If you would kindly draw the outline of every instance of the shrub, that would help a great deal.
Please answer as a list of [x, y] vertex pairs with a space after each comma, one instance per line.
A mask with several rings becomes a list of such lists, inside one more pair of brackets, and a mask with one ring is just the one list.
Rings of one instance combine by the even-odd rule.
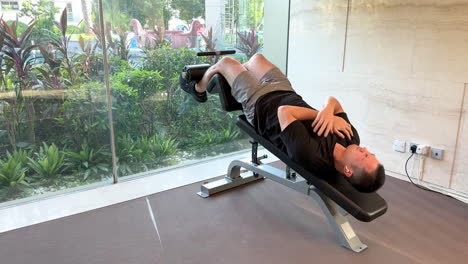
[[135, 129], [139, 127], [141, 123], [141, 109], [138, 104], [138, 94], [136, 89], [125, 84], [123, 84], [115, 78], [111, 78], [111, 90], [113, 98], [113, 106], [114, 124], [115, 132], [117, 136], [122, 136], [133, 133]]
[[119, 82], [135, 89], [137, 92], [138, 97], [140, 101], [148, 97], [155, 95], [156, 92], [162, 90], [164, 87], [161, 81], [163, 78], [160, 73], [161, 72], [155, 71], [142, 70], [136, 69], [138, 70], [127, 71], [118, 73], [114, 75], [113, 79]]
[[131, 133], [136, 129], [140, 130], [143, 134], [149, 136], [154, 135], [158, 117], [158, 105], [163, 100], [161, 91], [162, 87], [160, 81], [162, 77], [157, 71], [134, 70], [132, 71], [119, 73], [112, 78], [113, 93], [115, 96], [114, 106], [116, 110], [116, 129], [125, 129], [119, 132], [124, 135]]
[[110, 73], [113, 74], [121, 72], [125, 72], [133, 70], [130, 65], [126, 60], [122, 60], [119, 56], [110, 56], [109, 59]]
[[64, 137], [61, 138], [62, 144], [67, 144], [71, 143], [78, 148], [85, 141], [94, 146], [102, 146], [104, 142], [108, 142], [108, 114], [104, 84], [99, 82], [92, 82], [85, 84], [74, 86], [69, 89], [69, 99], [65, 100], [59, 109], [63, 114], [55, 119], [59, 125]]
[[174, 49], [167, 46], [164, 46], [158, 49], [146, 51], [144, 62], [142, 64], [142, 69], [152, 71], [158, 71], [163, 78], [161, 81], [164, 88], [167, 91], [169, 100], [176, 88], [178, 88], [178, 77], [185, 65], [208, 63], [207, 57], [200, 57], [196, 56], [196, 52], [186, 48]]

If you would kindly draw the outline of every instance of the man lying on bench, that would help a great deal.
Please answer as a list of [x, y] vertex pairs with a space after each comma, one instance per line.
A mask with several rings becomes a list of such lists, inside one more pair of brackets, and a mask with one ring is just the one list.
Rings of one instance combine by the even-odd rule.
[[343, 174], [353, 187], [362, 192], [374, 192], [384, 184], [385, 178], [385, 170], [376, 157], [365, 148], [359, 147], [360, 141], [358, 133], [350, 123], [346, 114], [337, 99], [330, 97], [326, 100], [325, 106], [319, 112], [308, 105], [293, 89], [287, 77], [261, 54], [256, 54], [247, 63], [243, 64], [232, 58], [225, 57], [208, 69], [199, 82], [189, 81], [181, 77], [180, 82], [181, 88], [190, 94], [199, 102], [207, 101], [206, 89], [209, 82], [216, 73], [222, 74], [231, 87], [231, 92], [234, 98], [242, 105], [243, 111], [247, 119], [255, 128], [258, 134], [266, 138], [281, 150], [287, 152], [289, 158], [309, 171], [321, 176], [336, 172]]

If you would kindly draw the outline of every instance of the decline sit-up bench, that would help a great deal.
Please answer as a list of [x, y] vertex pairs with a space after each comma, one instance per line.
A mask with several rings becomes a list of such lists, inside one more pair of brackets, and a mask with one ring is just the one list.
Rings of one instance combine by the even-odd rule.
[[[226, 178], [202, 185], [199, 195], [204, 197], [248, 183], [262, 179], [267, 178], [289, 187], [314, 198], [320, 206], [339, 238], [341, 245], [356, 252], [360, 252], [367, 248], [367, 245], [363, 244], [351, 226], [346, 217], [348, 213], [360, 221], [369, 222], [384, 214], [387, 210], [387, 202], [376, 193], [360, 193], [342, 177], [338, 175], [327, 175], [327, 181], [317, 177], [294, 162], [283, 152], [266, 139], [258, 135], [253, 127], [246, 119], [244, 115], [240, 115], [237, 120], [236, 125], [243, 131], [249, 135], [251, 139], [252, 149], [251, 158], [246, 160], [235, 160], [230, 163]], [[216, 74], [209, 82], [207, 90], [211, 93], [219, 93], [222, 108], [227, 111], [242, 110], [242, 106], [231, 95], [231, 88], [222, 75]], [[257, 156], [258, 143], [260, 144], [286, 164], [286, 170], [281, 170], [261, 162], [262, 157]], [[199, 80], [210, 65], [204, 64], [186, 66], [183, 73], [186, 79]], [[249, 171], [241, 174], [241, 168]]]

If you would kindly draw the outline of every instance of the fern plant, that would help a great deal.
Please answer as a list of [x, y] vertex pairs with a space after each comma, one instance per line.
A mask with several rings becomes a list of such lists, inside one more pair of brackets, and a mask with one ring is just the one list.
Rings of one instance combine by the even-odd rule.
[[38, 153], [35, 153], [37, 159], [28, 158], [29, 162], [29, 166], [36, 172], [38, 176], [47, 181], [52, 181], [57, 179], [66, 169], [65, 154], [56, 147], [55, 143], [49, 146], [43, 141], [43, 145]]

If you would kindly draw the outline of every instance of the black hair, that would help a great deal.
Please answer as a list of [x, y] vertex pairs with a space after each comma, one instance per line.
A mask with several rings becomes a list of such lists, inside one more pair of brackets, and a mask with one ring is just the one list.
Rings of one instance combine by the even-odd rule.
[[382, 187], [385, 181], [385, 170], [383, 165], [379, 164], [377, 168], [373, 171], [369, 173], [365, 169], [356, 167], [352, 169], [354, 170], [352, 177], [345, 177], [351, 184], [354, 187], [360, 192], [369, 193], [377, 191], [381, 187]]

